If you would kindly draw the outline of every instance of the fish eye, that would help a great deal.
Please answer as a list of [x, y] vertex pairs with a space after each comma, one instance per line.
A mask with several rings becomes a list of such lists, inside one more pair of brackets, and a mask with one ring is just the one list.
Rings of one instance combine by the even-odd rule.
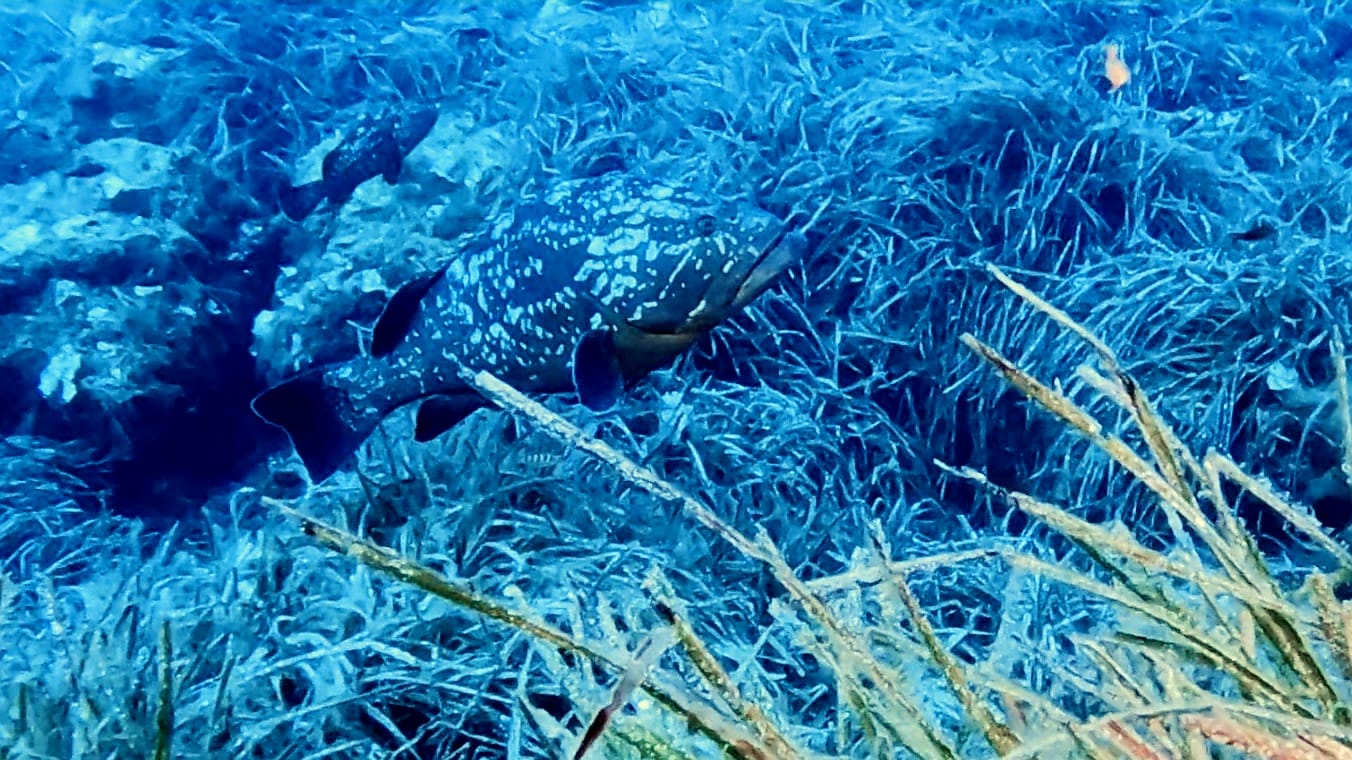
[[716, 220], [712, 215], [704, 214], [696, 218], [695, 223], [695, 231], [702, 237], [709, 237], [714, 233]]

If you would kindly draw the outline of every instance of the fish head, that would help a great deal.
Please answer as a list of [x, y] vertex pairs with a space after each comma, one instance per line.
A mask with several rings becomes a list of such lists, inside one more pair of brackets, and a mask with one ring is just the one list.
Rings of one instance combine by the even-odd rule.
[[665, 310], [679, 322], [678, 332], [707, 330], [741, 310], [772, 284], [777, 277], [801, 259], [806, 247], [804, 236], [770, 213], [750, 205], [725, 204], [714, 213], [706, 213], [694, 218], [695, 235], [691, 244], [702, 265], [695, 271], [672, 272], [669, 276]]
[[628, 191], [640, 201], [611, 207], [627, 210], [623, 223], [610, 226], [606, 236], [593, 238], [591, 252], [609, 259], [595, 265], [606, 277], [591, 280], [592, 289], [616, 323], [652, 335], [698, 335], [742, 309], [805, 254], [805, 237], [774, 215], [747, 202], [708, 201], [692, 192], [658, 184]]
[[406, 112], [399, 115], [393, 126], [394, 139], [398, 146], [400, 152], [405, 155], [411, 152], [430, 132], [437, 122], [440, 113], [434, 108], [426, 105], [410, 107]]

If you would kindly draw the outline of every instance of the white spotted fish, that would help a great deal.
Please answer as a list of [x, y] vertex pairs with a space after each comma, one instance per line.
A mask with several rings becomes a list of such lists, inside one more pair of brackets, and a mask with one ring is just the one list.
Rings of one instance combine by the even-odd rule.
[[382, 176], [387, 184], [395, 185], [402, 169], [404, 159], [429, 133], [438, 119], [438, 112], [429, 106], [391, 110], [376, 116], [368, 115], [360, 119], [350, 133], [323, 158], [321, 179], [298, 186], [286, 185], [280, 191], [278, 200], [281, 210], [293, 221], [302, 221], [325, 199], [333, 207], [342, 206], [362, 183], [377, 176]]
[[324, 480], [339, 468], [388, 413], [420, 399], [415, 435], [418, 440], [432, 439], [487, 402], [458, 378], [458, 366], [489, 371], [525, 392], [574, 392], [582, 403], [596, 411], [613, 405], [625, 386], [672, 360], [704, 333], [751, 301], [805, 252], [806, 238], [773, 215], [749, 204], [712, 201], [689, 190], [618, 174], [558, 183], [540, 200], [520, 206], [492, 225], [488, 243], [394, 294], [374, 328], [369, 355], [312, 370], [264, 391], [252, 403], [257, 415], [286, 431], [315, 483]]

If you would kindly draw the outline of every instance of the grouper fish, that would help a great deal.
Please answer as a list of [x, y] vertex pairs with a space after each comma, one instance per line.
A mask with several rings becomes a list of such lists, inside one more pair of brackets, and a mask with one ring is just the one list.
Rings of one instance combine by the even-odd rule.
[[430, 275], [396, 290], [373, 328], [369, 351], [351, 360], [309, 370], [261, 393], [252, 404], [261, 418], [285, 430], [314, 482], [321, 482], [336, 471], [390, 411], [421, 399], [415, 418], [415, 439], [429, 441], [487, 402], [459, 378], [458, 367], [491, 372], [524, 392], [573, 393], [587, 407], [600, 411], [616, 403], [625, 386], [671, 361], [707, 331], [754, 299], [782, 272], [801, 258], [807, 245], [803, 232], [750, 203], [712, 200], [690, 190], [621, 173], [555, 183], [537, 200], [520, 204], [490, 225], [484, 242]]
[[387, 184], [396, 184], [405, 158], [426, 136], [437, 122], [438, 112], [429, 106], [407, 106], [363, 116], [338, 144], [323, 157], [321, 179], [299, 185], [289, 185], [282, 188], [278, 199], [281, 210], [294, 221], [302, 221], [326, 199], [334, 208], [345, 203], [361, 183], [380, 175]]

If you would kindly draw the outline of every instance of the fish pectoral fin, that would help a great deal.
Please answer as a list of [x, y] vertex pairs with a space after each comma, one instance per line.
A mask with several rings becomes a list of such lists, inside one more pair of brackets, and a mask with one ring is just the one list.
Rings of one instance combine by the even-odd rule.
[[575, 390], [582, 404], [594, 411], [603, 411], [615, 405], [623, 390], [624, 380], [613, 331], [608, 329], [593, 329], [583, 334], [575, 345], [572, 357], [572, 376]]
[[396, 184], [402, 171], [403, 157], [396, 151], [382, 173], [382, 177], [387, 184], [392, 185]]
[[325, 197], [325, 192], [322, 182], [316, 181], [296, 186], [286, 185], [280, 189], [278, 200], [279, 207], [286, 216], [293, 221], [302, 221], [309, 216]]
[[382, 357], [389, 354], [406, 338], [410, 331], [423, 299], [444, 274], [445, 269], [439, 269], [433, 273], [414, 280], [400, 287], [392, 296], [374, 325], [370, 348], [371, 356]]
[[415, 428], [414, 437], [416, 442], [429, 442], [453, 427], [476, 410], [484, 406], [484, 400], [477, 395], [471, 394], [430, 396], [419, 405], [415, 417]]

